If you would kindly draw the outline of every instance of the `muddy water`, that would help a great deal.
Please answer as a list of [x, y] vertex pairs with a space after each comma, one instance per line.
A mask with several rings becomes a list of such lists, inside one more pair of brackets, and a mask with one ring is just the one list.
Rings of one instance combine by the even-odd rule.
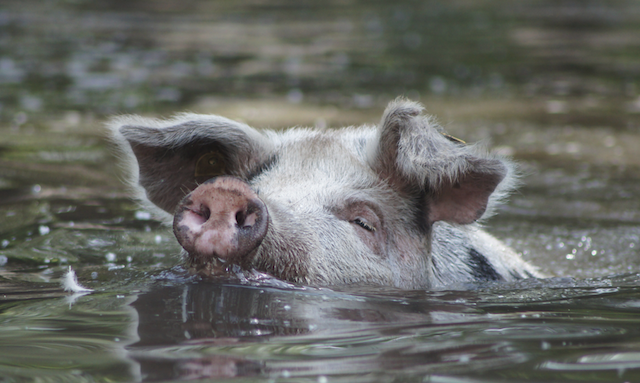
[[[639, 317], [640, 285], [640, 87], [640, 7], [623, 1], [557, 2], [462, 1], [324, 2], [322, 6], [297, 2], [115, 1], [98, 5], [87, 1], [8, 1], [0, 3], [0, 377], [8, 381], [165, 381], [195, 379], [239, 381], [447, 381], [640, 381]], [[385, 104], [399, 94], [422, 101], [451, 134], [511, 156], [520, 163], [522, 186], [485, 226], [552, 277], [513, 284], [454, 285], [443, 291], [399, 291], [381, 288], [321, 289], [305, 286], [269, 285], [236, 280], [197, 281], [180, 269], [179, 248], [169, 231], [131, 201], [120, 183], [115, 159], [110, 154], [100, 126], [110, 114], [133, 113], [165, 116], [180, 110], [222, 114], [261, 127], [304, 125], [327, 127], [376, 122]], [[71, 296], [60, 289], [58, 281], [70, 265], [93, 294]]]

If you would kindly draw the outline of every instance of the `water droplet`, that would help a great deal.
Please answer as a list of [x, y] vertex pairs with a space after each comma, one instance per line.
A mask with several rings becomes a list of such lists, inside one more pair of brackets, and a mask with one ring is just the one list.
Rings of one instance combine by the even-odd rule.
[[116, 254], [110, 252], [106, 254], [105, 257], [108, 262], [114, 262], [117, 258]]
[[39, 226], [38, 230], [40, 235], [45, 235], [49, 233], [50, 232], [50, 228], [46, 226], [42, 225], [43, 226]]
[[135, 218], [139, 220], [147, 220], [151, 219], [151, 215], [149, 212], [143, 211], [136, 211], [135, 214]]

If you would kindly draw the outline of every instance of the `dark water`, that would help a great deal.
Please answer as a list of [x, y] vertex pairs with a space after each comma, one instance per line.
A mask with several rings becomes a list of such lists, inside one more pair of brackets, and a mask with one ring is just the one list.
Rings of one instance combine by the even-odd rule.
[[193, 282], [167, 271], [144, 282], [113, 288], [114, 280], [141, 277], [131, 270], [111, 271], [111, 282], [102, 282], [100, 291], [81, 297], [64, 297], [48, 286], [24, 285], [25, 290], [8, 294], [2, 305], [2, 377], [19, 381], [39, 378], [45, 381], [163, 381], [194, 379], [243, 378], [242, 381], [444, 381], [635, 381], [639, 379], [638, 275], [587, 280], [554, 279], [545, 281], [527, 281], [516, 285], [474, 286], [466, 290], [397, 292], [378, 289], [342, 291], [308, 288], [280, 288], [245, 285], [229, 281]]
[[[205, 380], [214, 381], [342, 382], [640, 381], [640, 82], [640, 6], [633, 1], [397, 1], [393, 2], [207, 1], [6, 1], [0, 4], [0, 382], [73, 382]], [[182, 110], [222, 114], [263, 128], [299, 125], [334, 126], [377, 121], [386, 102], [401, 94], [422, 101], [454, 135], [469, 141], [481, 140], [520, 162], [524, 185], [486, 226], [552, 278], [509, 284], [454, 285], [442, 291], [401, 291], [383, 288], [324, 289], [232, 280], [198, 281], [180, 268], [179, 249], [171, 232], [131, 202], [121, 185], [101, 127], [108, 115], [126, 113], [165, 115]], [[70, 265], [93, 294], [71, 296], [61, 290], [60, 279]]]

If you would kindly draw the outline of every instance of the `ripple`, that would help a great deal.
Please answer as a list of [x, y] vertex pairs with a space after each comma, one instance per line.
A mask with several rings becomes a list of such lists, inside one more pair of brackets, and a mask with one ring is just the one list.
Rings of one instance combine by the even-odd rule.
[[575, 362], [565, 362], [549, 361], [541, 364], [539, 368], [552, 370], [567, 371], [621, 370], [640, 368], [640, 352], [614, 352], [616, 353], [597, 354], [587, 355], [579, 357]]

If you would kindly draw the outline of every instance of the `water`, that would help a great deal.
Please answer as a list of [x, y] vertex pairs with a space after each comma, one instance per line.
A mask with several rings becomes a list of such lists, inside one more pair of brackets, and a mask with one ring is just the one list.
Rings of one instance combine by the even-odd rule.
[[[143, 2], [29, 1], [5, 1], [0, 7], [0, 375], [3, 381], [170, 381], [195, 379], [237, 381], [347, 382], [632, 381], [640, 381], [640, 256], [640, 155], [640, 95], [637, 81], [640, 7], [625, 1], [556, 2], [329, 2], [319, 6], [297, 2], [234, 2], [180, 1]], [[179, 249], [171, 232], [128, 199], [100, 126], [111, 113], [165, 115], [181, 110], [223, 114], [263, 128], [302, 125], [329, 127], [377, 121], [385, 104], [399, 94], [421, 100], [451, 134], [469, 141], [482, 140], [501, 153], [512, 155], [521, 165], [523, 186], [486, 226], [552, 278], [507, 284], [453, 285], [441, 291], [402, 291], [385, 288], [345, 287], [332, 289], [227, 279], [202, 281], [189, 276], [180, 266]], [[60, 279], [71, 265], [82, 284], [96, 291], [73, 296], [61, 290]]]
[[[546, 281], [528, 281], [513, 285], [469, 286], [464, 290], [401, 292], [376, 289], [337, 291], [305, 287], [283, 288], [239, 284], [233, 281], [196, 282], [168, 271], [134, 287], [101, 287], [99, 292], [80, 297], [65, 297], [48, 289], [8, 294], [2, 305], [2, 376], [18, 380], [73, 381], [111, 380], [122, 381], [169, 381], [183, 379], [245, 378], [241, 381], [455, 381], [565, 381], [573, 378], [585, 381], [636, 381], [640, 376], [637, 346], [640, 336], [638, 321], [638, 275], [590, 280], [553, 279]], [[131, 277], [131, 271], [112, 272], [113, 279]]]

